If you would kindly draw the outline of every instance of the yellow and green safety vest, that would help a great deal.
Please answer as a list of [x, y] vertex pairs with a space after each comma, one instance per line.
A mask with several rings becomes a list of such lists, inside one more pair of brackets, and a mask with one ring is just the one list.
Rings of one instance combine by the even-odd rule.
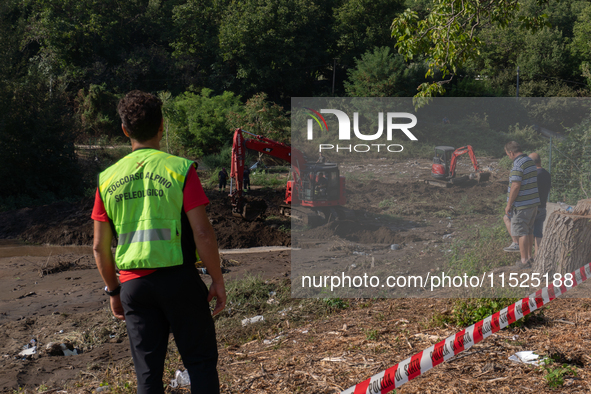
[[106, 210], [118, 237], [118, 243], [115, 259], [119, 270], [140, 269], [151, 269], [175, 266], [183, 264], [183, 255], [181, 247], [181, 215], [183, 203], [183, 189], [186, 175], [193, 162], [155, 149], [138, 149], [120, 160], [99, 175], [99, 191]]

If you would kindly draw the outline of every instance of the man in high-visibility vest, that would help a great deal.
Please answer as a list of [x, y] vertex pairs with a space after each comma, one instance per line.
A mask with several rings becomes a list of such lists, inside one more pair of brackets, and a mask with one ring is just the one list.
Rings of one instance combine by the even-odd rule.
[[[99, 271], [106, 285], [105, 292], [109, 295], [111, 308], [115, 317], [125, 320], [138, 381], [138, 393], [163, 393], [163, 373], [169, 333], [172, 332], [180, 354], [190, 377], [192, 393], [219, 393], [219, 383], [217, 371], [217, 346], [214, 325], [208, 302], [216, 297], [215, 315], [225, 308], [226, 296], [215, 234], [207, 217], [205, 208], [209, 201], [205, 195], [192, 161], [159, 151], [163, 132], [161, 102], [156, 96], [139, 91], [131, 91], [117, 105], [123, 131], [131, 140], [132, 152], [100, 174], [92, 217], [94, 221], [94, 254]], [[208, 290], [195, 268], [196, 251], [214, 282]], [[118, 242], [115, 258], [111, 251], [112, 236], [117, 236]], [[119, 281], [115, 269], [119, 268]]]

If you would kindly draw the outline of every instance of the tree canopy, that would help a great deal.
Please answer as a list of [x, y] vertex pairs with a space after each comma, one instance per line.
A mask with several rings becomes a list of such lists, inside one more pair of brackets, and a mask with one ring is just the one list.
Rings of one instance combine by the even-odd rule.
[[[588, 96], [591, 88], [591, 1], [525, 0], [212, 0], [4, 0], [0, 2], [0, 36], [4, 39], [0, 51], [0, 91], [4, 108], [0, 109], [0, 164], [31, 163], [41, 157], [51, 168], [70, 170], [77, 160], [71, 144], [93, 140], [123, 138], [115, 105], [120, 96], [136, 88], [166, 97], [165, 115], [172, 146], [194, 157], [218, 151], [230, 141], [233, 127], [247, 127], [286, 142], [291, 98], [337, 96], [514, 96], [516, 92], [516, 68], [520, 66], [520, 96]], [[51, 194], [57, 191], [43, 180], [31, 183], [30, 195], [39, 195], [36, 185]], [[57, 154], [59, 165], [51, 167], [47, 151]], [[28, 140], [30, 149], [16, 149]], [[52, 147], [39, 152], [43, 145]]]
[[[514, 22], [519, 30], [530, 31], [541, 28], [547, 24], [547, 14], [528, 14], [519, 13], [523, 1], [515, 0], [442, 0], [428, 5], [425, 16], [421, 18], [418, 12], [407, 9], [394, 20], [392, 26], [392, 36], [396, 41], [396, 47], [408, 60], [422, 55], [429, 66], [426, 76], [433, 76], [440, 71], [442, 80], [435, 82], [424, 82], [419, 89], [418, 96], [431, 96], [445, 92], [443, 85], [448, 82], [471, 60], [479, 58], [485, 41], [479, 33], [483, 28], [492, 27], [498, 29], [505, 29]], [[548, 0], [534, 0], [541, 5]]]

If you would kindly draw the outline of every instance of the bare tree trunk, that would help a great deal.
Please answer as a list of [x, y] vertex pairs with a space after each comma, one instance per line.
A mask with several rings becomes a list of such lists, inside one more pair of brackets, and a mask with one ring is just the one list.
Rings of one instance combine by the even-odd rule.
[[583, 266], [591, 261], [591, 199], [585, 199], [578, 202], [572, 213], [557, 211], [553, 212], [547, 220], [543, 238], [535, 262], [533, 270], [542, 274], [548, 273], [552, 274], [559, 273], [563, 275]]

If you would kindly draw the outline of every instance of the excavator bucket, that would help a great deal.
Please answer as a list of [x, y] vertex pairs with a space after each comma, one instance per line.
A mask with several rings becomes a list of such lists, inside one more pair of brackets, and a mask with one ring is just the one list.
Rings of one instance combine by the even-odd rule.
[[247, 205], [244, 205], [242, 210], [241, 211], [233, 210], [232, 209], [232, 213], [233, 217], [242, 218], [246, 219], [245, 214], [247, 210]]
[[248, 221], [253, 221], [260, 217], [260, 216], [264, 214], [267, 208], [267, 204], [262, 200], [251, 200], [248, 204], [244, 204], [242, 210], [239, 211], [235, 210], [232, 211], [233, 216], [242, 218]]
[[476, 173], [470, 174], [470, 179], [473, 179], [480, 183], [481, 182], [485, 182], [489, 180], [491, 175], [491, 173], [489, 172], [480, 172]]
[[234, 211], [233, 209], [232, 213], [234, 217], [242, 218], [248, 221], [252, 221], [256, 219], [260, 214], [261, 212], [255, 209], [250, 209], [250, 207], [248, 204], [244, 204], [243, 209], [240, 211]]

